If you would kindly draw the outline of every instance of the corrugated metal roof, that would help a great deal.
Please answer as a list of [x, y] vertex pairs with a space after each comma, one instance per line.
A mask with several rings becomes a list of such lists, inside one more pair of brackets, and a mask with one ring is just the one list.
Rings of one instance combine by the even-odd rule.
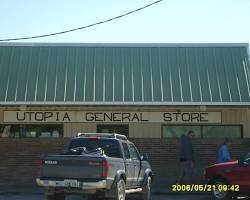
[[121, 105], [125, 104], [130, 105], [222, 105], [250, 105], [250, 88], [248, 53], [246, 44], [215, 44], [211, 45], [205, 44], [194, 45], [188, 44], [113, 44], [79, 44], [75, 45], [55, 44], [0, 44], [0, 69], [1, 73], [0, 86], [0, 104], [59, 104], [86, 105], [90, 104]]

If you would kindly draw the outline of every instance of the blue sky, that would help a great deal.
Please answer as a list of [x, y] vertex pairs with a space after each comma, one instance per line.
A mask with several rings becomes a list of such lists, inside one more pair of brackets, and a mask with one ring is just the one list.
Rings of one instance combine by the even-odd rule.
[[[250, 0], [164, 0], [164, 1], [144, 10], [118, 20], [87, 29], [62, 35], [45, 38], [20, 41], [23, 42], [68, 42], [87, 43], [91, 42], [106, 43], [189, 43], [199, 43], [250, 42]], [[52, 33], [86, 25], [116, 16], [145, 5], [155, 0], [59, 0], [42, 0], [38, 1], [30, 0], [1, 0], [0, 9], [0, 39], [29, 36]]]

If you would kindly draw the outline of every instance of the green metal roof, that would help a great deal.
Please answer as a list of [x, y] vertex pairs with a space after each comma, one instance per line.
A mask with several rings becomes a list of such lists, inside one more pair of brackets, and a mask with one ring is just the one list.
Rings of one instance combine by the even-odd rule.
[[43, 44], [1, 43], [0, 48], [0, 105], [20, 105], [24, 104], [45, 105], [93, 105], [97, 104], [104, 105], [220, 105], [250, 105], [250, 88], [248, 50], [248, 44], [167, 44]]

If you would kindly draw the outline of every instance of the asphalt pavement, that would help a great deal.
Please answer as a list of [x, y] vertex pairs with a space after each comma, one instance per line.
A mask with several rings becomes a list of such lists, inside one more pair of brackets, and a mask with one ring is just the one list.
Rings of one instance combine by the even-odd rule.
[[[176, 194], [170, 195], [172, 194], [166, 194], [162, 195], [154, 195], [152, 196], [152, 200], [210, 200], [209, 196], [207, 195], [189, 194], [185, 195], [181, 194], [180, 195]], [[46, 200], [45, 196], [42, 194], [29, 194], [25, 193], [15, 194], [9, 194], [5, 193], [7, 194], [0, 194], [0, 200]], [[82, 198], [77, 196], [73, 196], [67, 196], [66, 200], [86, 200], [86, 198]], [[129, 197], [131, 198], [127, 198], [128, 200], [132, 200], [133, 198]]]
[[[19, 188], [19, 191], [16, 187], [16, 189], [2, 190], [0, 188], [0, 200], [46, 200], [46, 198], [43, 190], [35, 188], [25, 189]], [[154, 193], [152, 196], [151, 200], [211, 200], [209, 193]], [[66, 200], [86, 200], [88, 199], [78, 196], [70, 195], [66, 197]], [[126, 200], [139, 200], [138, 198], [134, 198], [134, 196], [129, 195], [131, 196], [127, 196]], [[241, 197], [237, 199], [244, 200], [250, 200], [250, 198], [242, 197]]]

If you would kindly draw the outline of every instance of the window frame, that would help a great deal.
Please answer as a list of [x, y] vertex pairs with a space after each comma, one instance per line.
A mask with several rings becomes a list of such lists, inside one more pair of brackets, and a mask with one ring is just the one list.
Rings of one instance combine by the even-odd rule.
[[[122, 142], [122, 147], [124, 151], [124, 157], [126, 160], [130, 160], [131, 158], [131, 153], [130, 153], [128, 144], [126, 142]], [[129, 158], [126, 157], [124, 145], [126, 145], [129, 155]]]
[[[1, 123], [0, 126], [1, 128], [7, 126], [19, 126], [18, 128], [19, 132], [19, 137], [11, 136], [13, 137], [8, 136], [3, 138], [39, 138], [63, 138], [65, 137], [64, 130], [64, 124], [62, 123], [42, 123], [44, 124], [38, 123], [19, 123], [21, 124], [15, 123]], [[32, 129], [31, 126], [43, 126], [44, 128], [47, 126], [52, 126], [49, 128], [53, 127], [57, 127], [57, 129], [56, 129], [59, 133], [59, 137], [52, 137], [54, 136], [46, 137], [38, 137], [36, 134], [36, 137], [29, 137], [26, 135], [28, 131], [26, 130]], [[20, 126], [25, 126], [24, 127], [24, 132], [26, 133], [25, 136], [20, 137]], [[47, 130], [48, 128], [48, 127], [46, 128]], [[53, 132], [52, 130], [51, 134]], [[35, 127], [38, 128], [40, 127]], [[12, 128], [14, 127], [10, 127]], [[59, 130], [58, 128], [59, 126]], [[1, 136], [2, 138], [2, 135]]]
[[[130, 151], [130, 156], [132, 160], [140, 160], [140, 155], [137, 149], [133, 143], [128, 143], [129, 153]], [[133, 158], [132, 155], [130, 148], [131, 149], [130, 145], [131, 146], [135, 149], [135, 150], [137, 157], [137, 159]]]
[[[180, 126], [178, 127], [185, 126], [191, 126], [189, 127], [194, 126], [192, 127], [196, 126], [194, 127], [201, 126], [200, 124], [162, 124], [161, 129], [161, 138], [177, 138], [175, 137], [163, 137], [163, 132], [164, 126]], [[201, 136], [202, 134], [202, 127], [201, 129]], [[198, 138], [203, 138], [201, 137], [200, 137]]]
[[239, 138], [237, 137], [236, 139], [242, 139], [244, 138], [243, 131], [243, 124], [162, 124], [161, 127], [161, 138], [175, 138], [173, 137], [164, 137], [163, 134], [163, 130], [164, 126], [200, 126], [201, 128], [201, 136], [198, 138], [205, 139], [215, 139], [213, 138], [205, 138], [204, 135], [203, 131], [203, 127], [208, 126], [235, 126], [240, 127], [240, 136]]
[[[236, 139], [243, 139], [244, 138], [243, 135], [243, 124], [217, 124], [215, 125], [211, 124], [207, 124], [205, 125], [201, 125], [204, 126], [218, 126], [216, 127], [221, 126], [231, 126], [240, 127], [240, 137], [239, 138], [237, 137]], [[202, 132], [201, 133], [202, 137], [201, 138], [207, 139], [205, 138], [204, 137], [203, 129], [202, 127]], [[210, 139], [214, 139], [212, 138], [207, 138]]]

